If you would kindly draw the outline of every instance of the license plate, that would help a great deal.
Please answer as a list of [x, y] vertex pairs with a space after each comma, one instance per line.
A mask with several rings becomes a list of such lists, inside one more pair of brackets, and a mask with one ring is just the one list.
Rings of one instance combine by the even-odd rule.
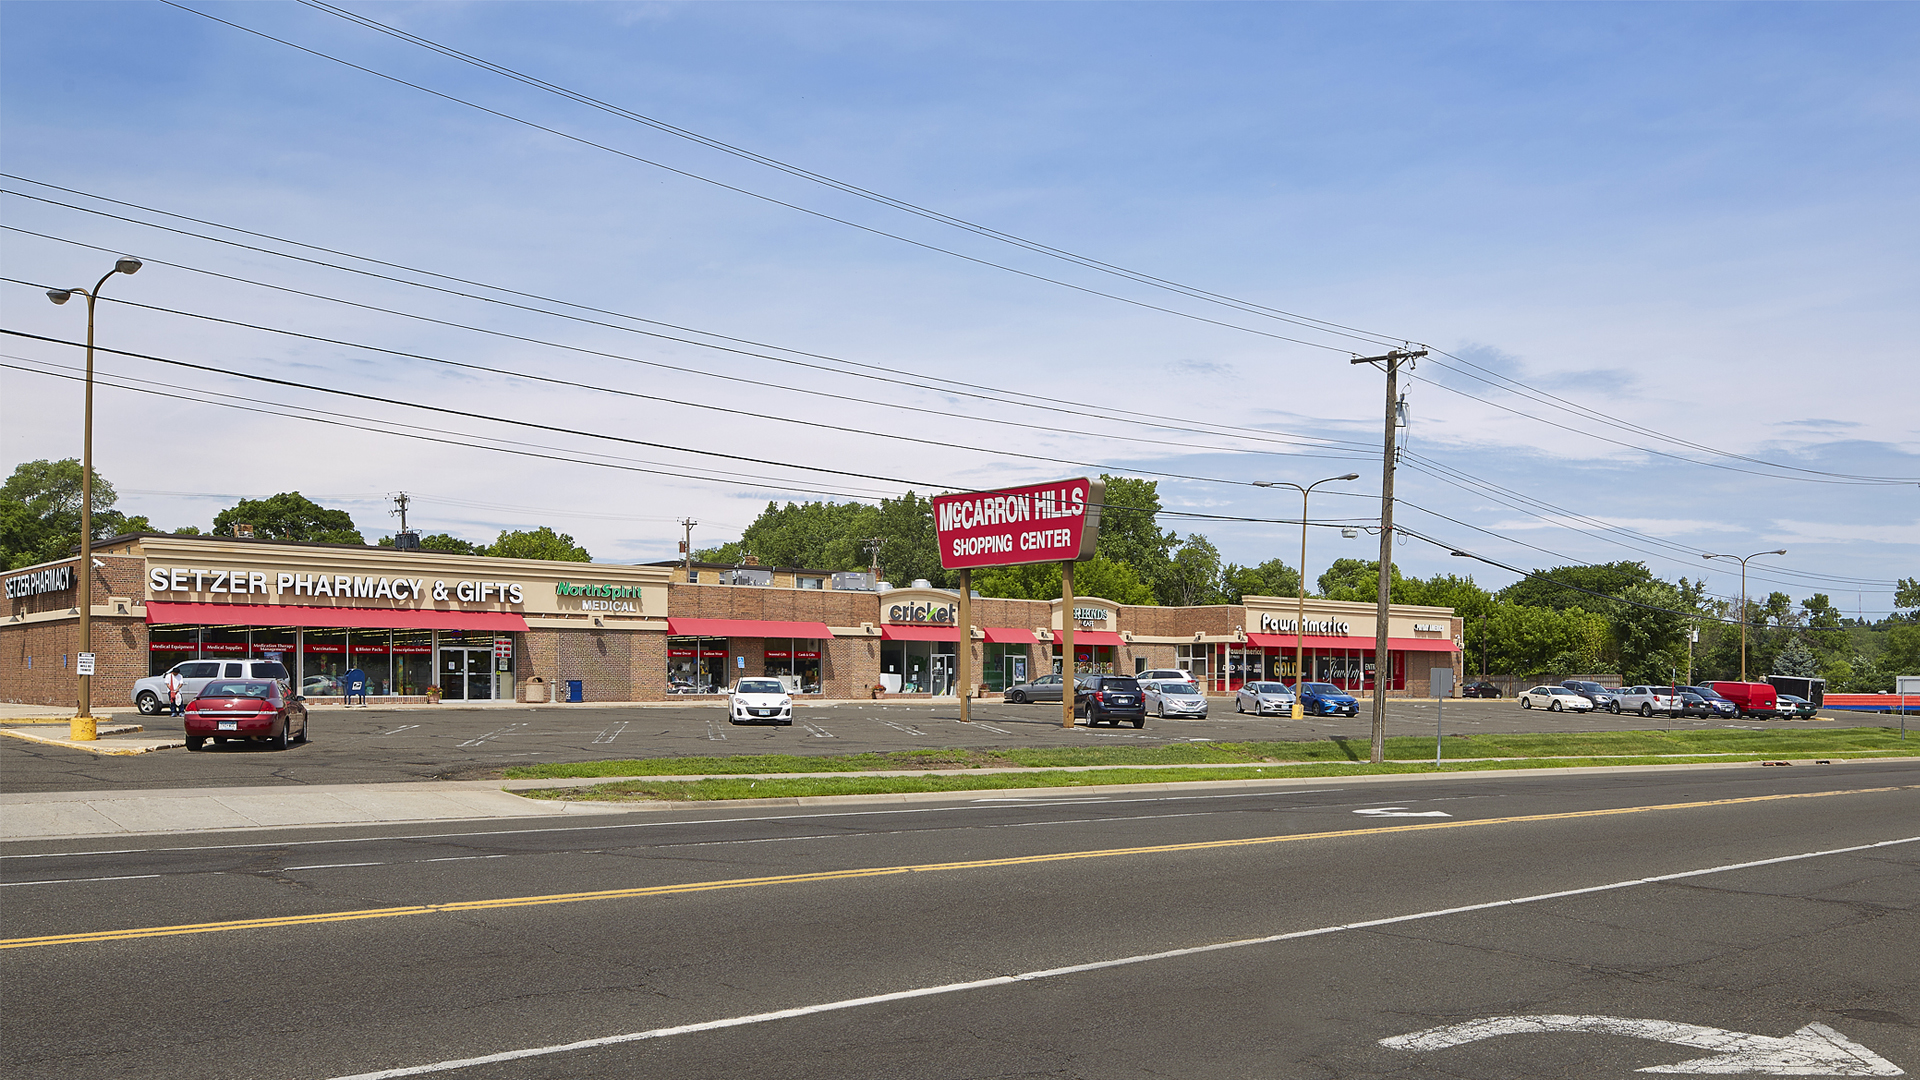
[[218, 730], [237, 730], [237, 721], [220, 721], [218, 724]]

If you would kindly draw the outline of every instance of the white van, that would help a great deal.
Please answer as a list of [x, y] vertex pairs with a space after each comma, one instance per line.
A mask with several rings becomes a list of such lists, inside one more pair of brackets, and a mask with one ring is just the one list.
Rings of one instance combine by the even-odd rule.
[[[291, 679], [288, 669], [279, 661], [257, 660], [224, 660], [205, 659], [178, 662], [169, 672], [178, 672], [183, 681], [181, 692], [182, 704], [197, 696], [208, 681], [221, 678], [272, 679], [287, 685]], [[132, 691], [132, 701], [143, 715], [159, 715], [170, 711], [165, 673], [136, 681]]]

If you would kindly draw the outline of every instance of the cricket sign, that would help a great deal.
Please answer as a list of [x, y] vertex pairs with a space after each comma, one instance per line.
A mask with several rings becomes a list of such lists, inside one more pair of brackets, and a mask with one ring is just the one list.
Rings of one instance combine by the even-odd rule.
[[931, 499], [943, 569], [962, 569], [1032, 563], [1073, 561], [1091, 556], [1097, 543], [1105, 482], [1081, 478], [1024, 487], [940, 496]]

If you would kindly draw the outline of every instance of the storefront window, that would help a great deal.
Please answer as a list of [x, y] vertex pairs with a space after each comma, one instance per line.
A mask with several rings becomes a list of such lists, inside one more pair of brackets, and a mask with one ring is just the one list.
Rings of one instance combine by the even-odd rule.
[[320, 629], [307, 629], [302, 633], [300, 675], [303, 693], [309, 696], [335, 696], [343, 693], [342, 678], [347, 668], [347, 631], [343, 629], [324, 628]]
[[249, 628], [244, 626], [203, 627], [199, 654], [204, 658], [239, 661], [247, 659], [250, 654]]
[[765, 639], [763, 652], [764, 664], [763, 675], [780, 678], [788, 693], [819, 693], [821, 688], [821, 657], [820, 642], [815, 639]]
[[432, 630], [395, 630], [391, 636], [390, 654], [393, 674], [394, 693], [405, 695], [421, 695], [434, 681], [434, 646]]
[[182, 660], [194, 659], [198, 654], [199, 627], [153, 627], [149, 633], [149, 675], [160, 675]]
[[[1115, 646], [1092, 646], [1075, 643], [1075, 674], [1115, 674]], [[1052, 647], [1054, 672], [1058, 673], [1062, 644], [1056, 640]]]
[[391, 632], [383, 630], [355, 630], [349, 634], [349, 667], [363, 672], [367, 680], [366, 691], [369, 696], [392, 694]]
[[1177, 669], [1190, 672], [1196, 681], [1203, 685], [1207, 683], [1209, 676], [1209, 660], [1214, 646], [1204, 644], [1178, 645], [1175, 665]]
[[1028, 676], [1029, 646], [1023, 645], [987, 644], [984, 649], [982, 677], [990, 692], [1000, 692], [1011, 686], [1025, 682]]
[[667, 638], [667, 664], [668, 694], [708, 694], [721, 692], [729, 683], [726, 667], [728, 656], [728, 639], [677, 636]]
[[251, 634], [251, 653], [257, 658], [279, 662], [286, 667], [290, 675], [294, 672], [297, 653], [298, 629], [291, 627], [254, 628]]

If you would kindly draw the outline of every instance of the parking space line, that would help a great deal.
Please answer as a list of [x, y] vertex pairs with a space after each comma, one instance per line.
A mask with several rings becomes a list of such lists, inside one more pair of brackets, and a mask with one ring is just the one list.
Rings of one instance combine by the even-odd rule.
[[528, 728], [529, 723], [521, 722], [509, 724], [504, 727], [488, 732], [469, 740], [456, 744], [460, 747], [466, 747], [475, 746], [488, 741], [496, 739], [505, 734], [515, 733], [516, 729]]
[[810, 737], [827, 738], [838, 738], [823, 728], [809, 721], [801, 720], [800, 725], [809, 732]]
[[591, 741], [595, 744], [610, 744], [621, 734], [628, 725], [628, 721], [621, 721], [611, 728], [603, 730]]
[[389, 731], [378, 733], [383, 736], [395, 735], [407, 730], [419, 728], [421, 725], [413, 724], [407, 724]]
[[718, 728], [713, 720], [709, 719], [704, 721], [707, 733], [704, 737], [710, 741], [726, 741], [727, 737], [725, 731]]

